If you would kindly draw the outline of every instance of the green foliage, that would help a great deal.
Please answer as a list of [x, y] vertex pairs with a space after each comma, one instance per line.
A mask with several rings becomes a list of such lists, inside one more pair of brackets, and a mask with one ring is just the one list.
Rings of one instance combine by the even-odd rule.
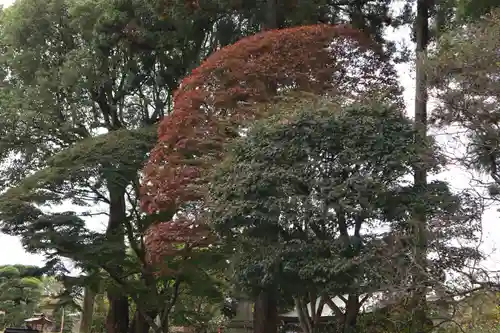
[[[245, 256], [238, 271], [244, 285], [259, 287], [286, 281], [290, 285], [281, 287], [299, 294], [301, 285], [308, 289], [312, 283], [326, 288], [327, 281], [331, 293], [346, 292], [352, 288], [360, 292], [369, 286], [360, 281], [353, 282], [352, 275], [361, 269], [367, 277], [372, 273], [362, 268], [373, 259], [372, 235], [360, 236], [361, 223], [374, 226], [381, 220], [387, 193], [409, 172], [416, 155], [416, 149], [413, 145], [413, 128], [397, 109], [371, 105], [355, 105], [344, 108], [325, 101], [304, 101], [294, 109], [281, 110], [280, 115], [258, 125], [232, 147], [229, 156], [216, 172], [211, 192], [214, 226], [227, 241], [233, 241], [242, 246]], [[355, 233], [350, 237], [346, 229], [350, 229]], [[281, 271], [277, 282], [275, 271]]]
[[[411, 282], [408, 278], [413, 271], [412, 252], [418, 243], [412, 236], [413, 221], [411, 215], [417, 205], [424, 208], [429, 219], [428, 232], [428, 252], [439, 254], [429, 260], [423, 273], [425, 285], [441, 289], [446, 269], [462, 269], [467, 262], [482, 258], [472, 244], [478, 235], [480, 208], [469, 195], [454, 195], [445, 183], [432, 181], [423, 193], [405, 181], [423, 148], [426, 152], [428, 170], [439, 170], [440, 158], [430, 138], [426, 147], [416, 147], [413, 124], [398, 107], [373, 103], [347, 105], [319, 99], [305, 99], [292, 105], [277, 105], [277, 116], [260, 122], [228, 148], [228, 156], [214, 173], [210, 194], [210, 218], [222, 239], [239, 253], [234, 259], [236, 280], [251, 296], [270, 286], [278, 286], [282, 294], [304, 299], [306, 303], [320, 295], [346, 294], [357, 300], [360, 294], [384, 290], [388, 303], [406, 297]], [[450, 240], [466, 239], [471, 246], [455, 246]], [[409, 314], [404, 309], [401, 316]]]
[[[107, 278], [111, 306], [126, 303], [128, 294], [140, 303], [139, 298], [151, 299], [162, 308], [172, 289], [166, 287], [158, 296], [155, 279], [146, 288], [146, 275], [151, 274], [146, 262], [143, 244], [144, 231], [152, 221], [139, 211], [137, 202], [139, 195], [139, 170], [155, 140], [155, 124], [170, 108], [172, 91], [176, 88], [178, 79], [204, 56], [202, 45], [213, 24], [213, 18], [194, 15], [185, 21], [187, 13], [182, 7], [175, 7], [168, 18], [163, 17], [163, 10], [156, 1], [112, 1], [20, 0], [3, 11], [0, 20], [0, 63], [9, 76], [2, 76], [0, 147], [2, 190], [0, 208], [3, 232], [21, 236], [27, 250], [45, 254], [51, 267], [63, 274], [60, 258], [70, 258], [88, 274], [89, 278], [69, 280], [67, 294], [78, 293], [77, 283], [84, 283], [103, 278]], [[107, 233], [87, 229], [83, 218], [91, 214], [94, 205], [100, 205], [103, 212], [111, 215]], [[53, 213], [50, 208], [68, 202], [82, 206], [83, 214], [72, 211]], [[125, 331], [126, 312], [116, 317], [111, 325]], [[133, 256], [125, 255], [125, 237], [133, 250]], [[92, 272], [103, 270], [104, 277]]]
[[442, 325], [439, 330], [440, 333], [456, 333], [460, 332], [471, 333], [496, 333], [500, 331], [499, 321], [500, 309], [498, 306], [499, 294], [496, 292], [487, 289], [474, 292], [470, 295], [459, 300], [453, 307], [454, 317], [454, 321], [447, 322]]
[[216, 324], [215, 319], [221, 315], [220, 312], [221, 305], [223, 301], [221, 291], [213, 287], [217, 285], [213, 283], [212, 284], [200, 281], [202, 283], [191, 283], [183, 287], [181, 291], [181, 295], [180, 299], [172, 313], [172, 324], [176, 326], [190, 326], [201, 332], [208, 329], [214, 329]]
[[500, 182], [498, 170], [498, 122], [498, 100], [500, 96], [497, 81], [500, 59], [498, 54], [499, 42], [497, 37], [500, 30], [500, 12], [496, 10], [479, 20], [455, 29], [442, 36], [438, 48], [432, 53], [427, 61], [427, 68], [430, 80], [434, 86], [434, 93], [440, 103], [436, 109], [435, 118], [436, 123], [441, 126], [456, 125], [465, 130], [468, 139], [465, 143], [467, 147], [465, 155], [459, 156], [459, 160], [465, 167], [481, 171], [490, 175], [496, 184], [492, 184], [489, 189], [492, 198], [497, 196], [497, 186]]
[[4, 266], [0, 267], [0, 310], [5, 312], [0, 318], [0, 325], [2, 328], [9, 327], [22, 327], [24, 324], [24, 320], [31, 316], [39, 310], [43, 292], [41, 277], [32, 275], [37, 268], [33, 267], [16, 265], [17, 266]]
[[500, 6], [500, 0], [458, 0], [457, 7], [457, 16], [461, 19], [465, 21], [472, 21], [477, 20], [489, 13]]

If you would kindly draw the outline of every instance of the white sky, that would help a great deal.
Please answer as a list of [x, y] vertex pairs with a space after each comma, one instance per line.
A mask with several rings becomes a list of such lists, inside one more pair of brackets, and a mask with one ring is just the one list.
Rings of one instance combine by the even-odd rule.
[[[487, 266], [493, 270], [500, 269], [500, 253], [495, 248], [496, 243], [500, 244], [500, 226], [497, 225], [499, 220], [499, 213], [494, 209], [489, 209], [483, 217], [483, 224], [484, 242], [482, 246], [486, 253], [491, 254], [487, 262]], [[19, 240], [15, 237], [0, 234], [0, 265], [11, 264], [24, 264], [43, 265], [43, 257], [36, 255], [26, 253], [23, 249]], [[399, 65], [398, 70], [401, 85], [405, 88], [405, 98], [408, 114], [412, 115], [414, 108], [414, 74], [410, 65]], [[458, 190], [470, 187], [470, 176], [465, 172], [456, 167], [451, 167], [439, 177], [451, 183], [452, 187]], [[409, 43], [409, 29], [403, 29], [397, 32], [389, 34], [392, 39]], [[453, 135], [449, 136], [444, 136], [440, 138], [446, 144], [450, 143], [453, 139]], [[14, 0], [0, 0], [0, 4], [5, 6], [11, 4]], [[101, 221], [89, 221], [95, 227], [99, 228]], [[71, 210], [73, 207], [59, 207], [59, 210]]]

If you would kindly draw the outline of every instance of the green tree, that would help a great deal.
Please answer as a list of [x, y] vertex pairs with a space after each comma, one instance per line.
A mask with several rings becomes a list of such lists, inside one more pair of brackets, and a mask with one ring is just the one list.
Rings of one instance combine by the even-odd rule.
[[[203, 57], [203, 43], [213, 23], [210, 17], [194, 14], [185, 20], [187, 13], [183, 6], [173, 6], [171, 16], [163, 19], [156, 2], [138, 1], [78, 1], [48, 0], [26, 1], [20, 0], [2, 12], [0, 41], [2, 67], [8, 75], [3, 77], [1, 158], [9, 166], [2, 170], [3, 186], [10, 189], [3, 196], [1, 211], [4, 231], [22, 236], [28, 250], [45, 252], [53, 265], [63, 256], [75, 260], [90, 276], [101, 269], [115, 281], [107, 290], [109, 300], [108, 331], [122, 333], [128, 331], [129, 289], [126, 281], [131, 275], [131, 285], [142, 279], [143, 289], [156, 290], [154, 280], [146, 262], [142, 236], [149, 222], [138, 209], [138, 170], [155, 140], [155, 123], [169, 110], [171, 93], [180, 77]], [[103, 212], [109, 216], [106, 233], [100, 233], [86, 229], [84, 221], [74, 212], [52, 213], [43, 207], [47, 205], [57, 205], [66, 201], [83, 206], [84, 214], [89, 214], [86, 208], [95, 203], [104, 204]], [[134, 251], [135, 260], [125, 254], [125, 237]], [[143, 316], [136, 316], [143, 326], [147, 325]]]
[[[389, 302], [406, 298], [414, 282], [407, 277], [414, 272], [413, 235], [409, 226], [414, 206], [424, 203], [428, 219], [429, 251], [437, 253], [437, 258], [426, 258], [422, 274], [426, 277], [417, 288], [442, 290], [444, 270], [458, 269], [479, 256], [473, 246], [459, 247], [448, 244], [451, 239], [473, 239], [479, 223], [478, 208], [468, 198], [453, 195], [444, 183], [432, 182], [420, 200], [414, 186], [404, 184], [403, 179], [411, 173], [411, 168], [422, 149], [414, 143], [414, 126], [397, 106], [380, 106], [375, 103], [362, 105], [311, 99], [305, 99], [297, 104], [277, 106], [277, 115], [259, 123], [228, 148], [228, 155], [215, 173], [211, 188], [210, 219], [228, 245], [241, 251], [241, 259], [235, 264], [239, 281], [252, 295], [273, 284], [285, 294], [293, 295], [303, 331], [314, 332], [319, 328], [315, 313], [308, 316], [305, 304], [321, 299], [317, 312], [326, 304], [335, 310], [343, 332], [357, 331], [357, 320], [364, 301], [363, 295], [385, 290]], [[345, 311], [331, 301], [332, 297], [347, 294]], [[433, 171], [438, 164], [430, 159], [426, 168]], [[408, 331], [408, 326], [401, 326], [398, 331]], [[436, 156], [432, 149], [426, 156]]]
[[[144, 170], [143, 195], [144, 207], [151, 212], [160, 212], [174, 208], [179, 210], [175, 218], [153, 227], [149, 251], [162, 254], [162, 248], [168, 256], [172, 250], [163, 243], [155, 245], [154, 236], [164, 234], [171, 237], [173, 241], [184, 238], [189, 241], [202, 239], [204, 222], [197, 219], [203, 209], [208, 180], [207, 172], [216, 166], [224, 152], [222, 148], [225, 143], [238, 135], [241, 129], [254, 119], [269, 115], [268, 111], [274, 111], [270, 106], [286, 94], [295, 91], [312, 91], [320, 94], [342, 96], [345, 100], [375, 97], [388, 100], [400, 101], [399, 89], [395, 82], [393, 67], [379, 50], [363, 33], [344, 26], [310, 25], [260, 33], [243, 39], [214, 53], [189, 76], [183, 80], [182, 87], [175, 95], [175, 111], [162, 121], [159, 131], [159, 139]], [[277, 322], [277, 298], [275, 286], [268, 286], [268, 290], [263, 290], [256, 296], [255, 331], [275, 330]], [[290, 98], [293, 102], [294, 97], [287, 94], [284, 99]], [[331, 49], [323, 46], [331, 44]], [[375, 67], [380, 70], [373, 73]], [[202, 232], [199, 236], [196, 231]]]
[[4, 266], [0, 267], [0, 308], [4, 313], [0, 318], [2, 328], [9, 327], [24, 327], [24, 320], [32, 316], [39, 310], [43, 296], [43, 285], [41, 277], [41, 271], [38, 267], [15, 265], [10, 266]]
[[457, 158], [465, 167], [483, 172], [490, 176], [489, 189], [492, 198], [496, 198], [499, 193], [500, 178], [498, 168], [498, 101], [500, 94], [497, 85], [498, 66], [500, 59], [497, 53], [498, 41], [495, 34], [500, 31], [500, 13], [496, 10], [479, 21], [454, 29], [441, 37], [438, 49], [431, 54], [427, 62], [427, 69], [434, 88], [435, 97], [439, 100], [434, 117], [436, 124], [444, 127], [450, 125], [457, 125], [464, 130], [467, 138], [465, 154]]

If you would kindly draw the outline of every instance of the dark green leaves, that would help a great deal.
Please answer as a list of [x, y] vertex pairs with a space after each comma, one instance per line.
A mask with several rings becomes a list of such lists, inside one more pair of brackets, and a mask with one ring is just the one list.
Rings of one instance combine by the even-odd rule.
[[352, 287], [364, 288], [362, 280], [370, 274], [364, 269], [375, 263], [370, 244], [372, 236], [361, 233], [361, 228], [374, 227], [383, 219], [383, 207], [387, 193], [403, 181], [416, 157], [417, 149], [413, 143], [413, 126], [397, 107], [373, 104], [340, 106], [328, 101], [315, 99], [302, 101], [292, 107], [282, 109], [276, 116], [259, 123], [230, 147], [227, 158], [215, 173], [211, 193], [211, 214], [215, 228], [229, 241], [235, 239], [235, 246], [244, 253], [239, 265], [240, 280], [246, 285], [255, 287], [278, 283], [283, 288], [309, 288], [315, 285], [325, 289], [328, 280], [330, 291], [348, 290]]

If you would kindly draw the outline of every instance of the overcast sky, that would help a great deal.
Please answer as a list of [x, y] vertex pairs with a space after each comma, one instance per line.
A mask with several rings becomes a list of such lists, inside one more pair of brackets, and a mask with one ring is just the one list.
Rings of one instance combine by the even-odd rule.
[[[43, 257], [26, 253], [23, 249], [19, 240], [15, 237], [0, 234], [0, 265], [11, 264], [24, 264], [43, 265]], [[497, 225], [499, 220], [499, 213], [494, 209], [489, 209], [483, 217], [483, 222], [484, 242], [482, 247], [487, 253], [491, 254], [487, 261], [488, 265], [491, 269], [500, 269], [500, 255], [495, 248], [495, 243], [500, 244], [500, 226]], [[413, 115], [414, 105], [413, 91], [414, 85], [414, 75], [411, 69], [411, 65], [399, 65], [398, 70], [400, 78], [400, 82], [405, 89], [405, 98], [407, 105], [408, 114]], [[451, 167], [448, 171], [444, 172], [439, 178], [448, 181], [454, 188], [458, 190], [470, 187], [470, 178], [467, 173], [455, 167]], [[404, 29], [397, 32], [390, 33], [390, 38], [396, 40], [408, 43], [409, 29]], [[449, 144], [453, 141], [451, 136], [440, 136], [440, 141]], [[0, 0], [0, 4], [5, 5], [11, 4], [13, 0]], [[94, 226], [99, 227], [102, 221], [93, 221]], [[71, 207], [61, 207], [57, 210], [71, 210]]]

